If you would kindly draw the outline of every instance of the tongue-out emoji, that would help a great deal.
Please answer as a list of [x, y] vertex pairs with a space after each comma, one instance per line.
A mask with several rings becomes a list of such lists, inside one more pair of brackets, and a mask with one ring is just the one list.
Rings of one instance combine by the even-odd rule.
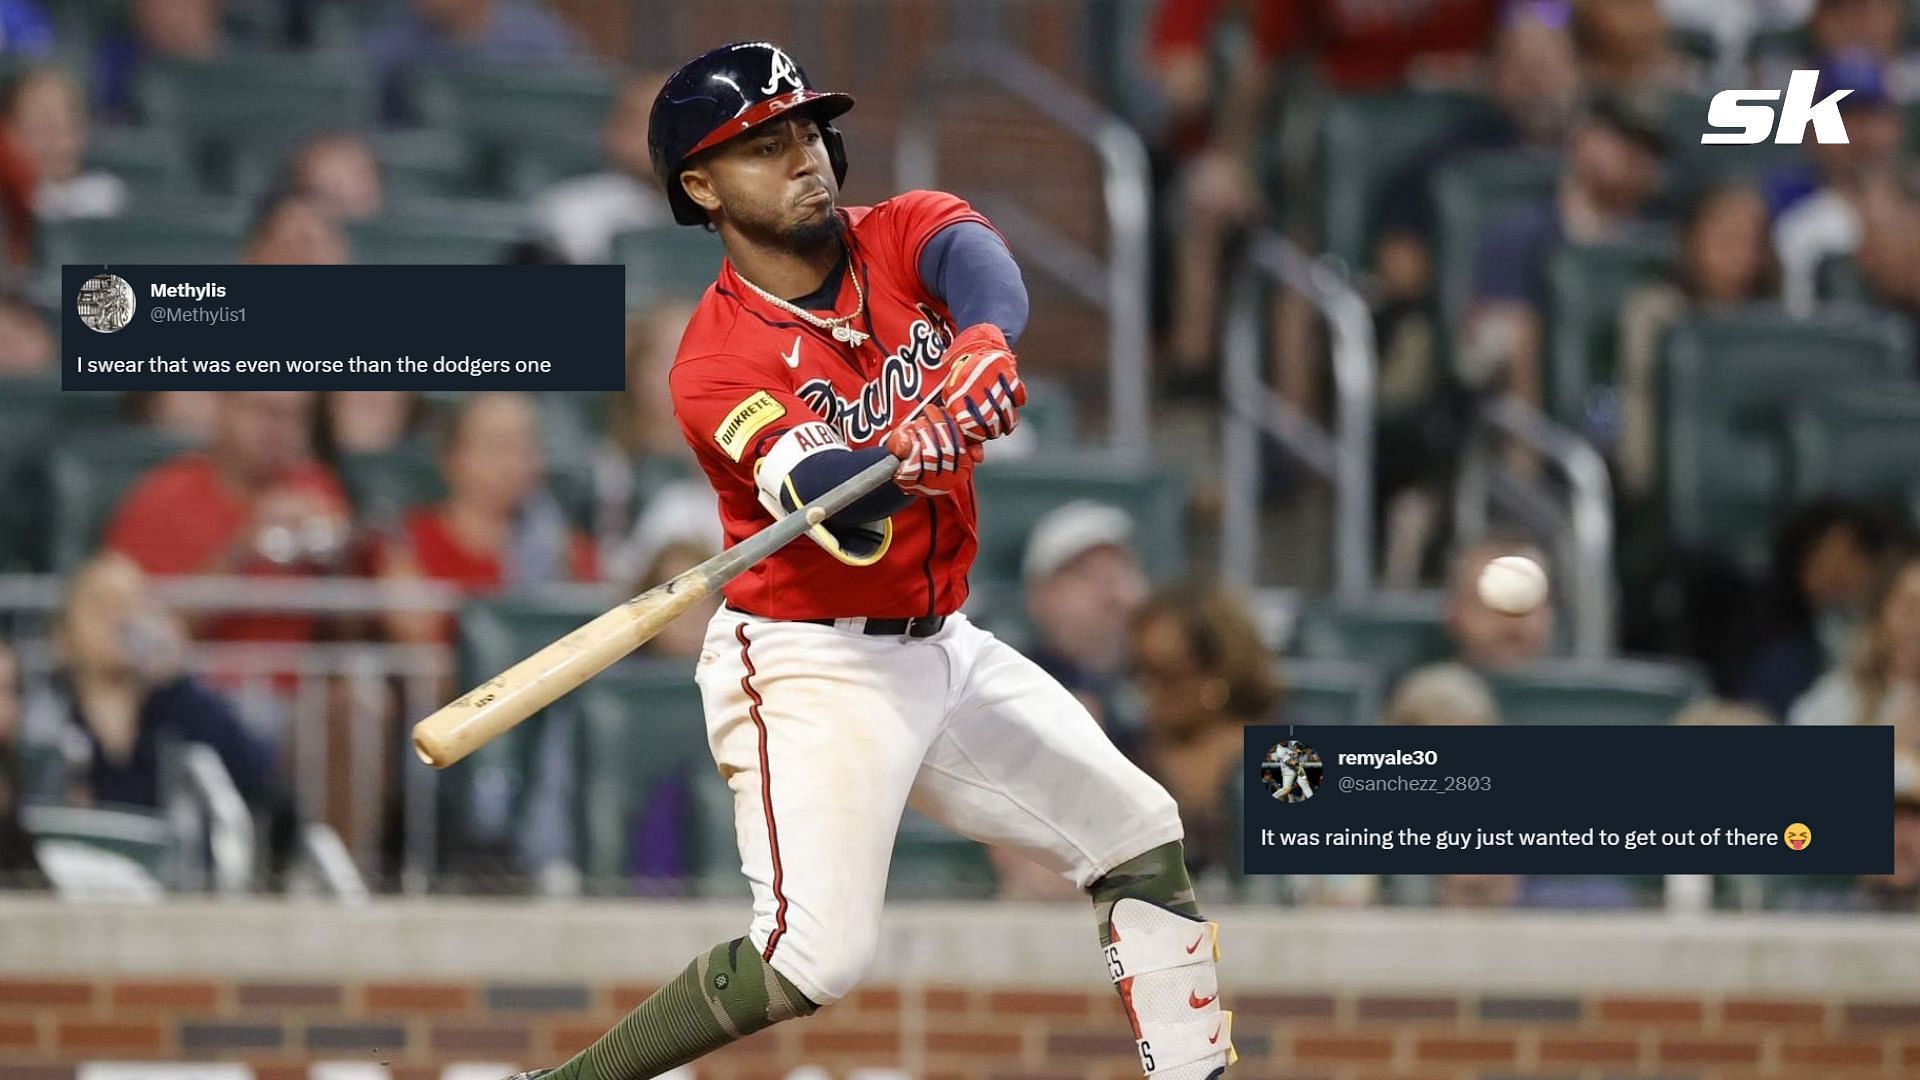
[[1811, 834], [1809, 826], [1798, 822], [1788, 825], [1784, 831], [1783, 838], [1787, 846], [1794, 851], [1802, 851], [1809, 847], [1811, 842]]

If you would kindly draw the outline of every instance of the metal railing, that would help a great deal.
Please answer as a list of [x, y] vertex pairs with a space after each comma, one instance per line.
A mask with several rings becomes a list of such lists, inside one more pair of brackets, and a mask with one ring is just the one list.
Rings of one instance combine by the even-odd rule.
[[[1222, 563], [1226, 579], [1248, 585], [1257, 584], [1260, 555], [1261, 436], [1272, 437], [1296, 459], [1332, 484], [1335, 504], [1333, 536], [1334, 593], [1343, 600], [1359, 600], [1371, 589], [1373, 565], [1375, 344], [1372, 317], [1366, 303], [1329, 260], [1311, 256], [1277, 233], [1261, 230], [1251, 235], [1231, 282], [1222, 371], [1224, 401]], [[1331, 366], [1335, 394], [1333, 429], [1328, 431], [1273, 390], [1263, 372], [1261, 341], [1267, 283], [1292, 289], [1311, 303], [1325, 319], [1331, 338]]]
[[[451, 683], [453, 660], [449, 646], [348, 642], [294, 643], [200, 642], [190, 647], [185, 670], [222, 690], [254, 733], [280, 735], [281, 749], [294, 760], [293, 787], [302, 812], [321, 821], [337, 813], [349, 816], [382, 806], [381, 777], [391, 772], [400, 786], [404, 836], [400, 885], [406, 892], [425, 893], [438, 859], [438, 774], [415, 764], [403, 738], [389, 737], [395, 714], [404, 726], [430, 713]], [[449, 615], [460, 608], [460, 591], [443, 585], [340, 578], [211, 577], [154, 579], [151, 589], [170, 608], [188, 617], [253, 612], [372, 620], [395, 611]], [[67, 582], [57, 575], [0, 575], [0, 625], [14, 641], [27, 678], [45, 677], [56, 664], [50, 641]], [[364, 867], [376, 856], [378, 829], [351, 831], [338, 852], [307, 847], [319, 873], [329, 884], [345, 881], [337, 854]], [[336, 720], [345, 727], [344, 740], [331, 738]], [[347, 760], [334, 762], [336, 748], [344, 750]]]
[[[1614, 513], [1611, 484], [1605, 460], [1593, 446], [1515, 397], [1502, 397], [1482, 403], [1462, 453], [1454, 495], [1455, 534], [1465, 544], [1486, 536], [1493, 506], [1503, 506], [1531, 531], [1563, 539], [1557, 554], [1564, 597], [1571, 615], [1571, 647], [1574, 658], [1599, 661], [1613, 654], [1616, 611], [1613, 578]], [[1539, 478], [1516, 475], [1499, 463], [1509, 439], [1517, 442], [1557, 469], [1566, 482], [1566, 504]]]
[[1115, 459], [1137, 461], [1145, 458], [1149, 418], [1150, 278], [1152, 199], [1150, 168], [1146, 145], [1129, 124], [1053, 73], [1005, 46], [981, 42], [949, 52], [928, 68], [931, 85], [909, 105], [895, 154], [895, 181], [901, 189], [934, 187], [937, 174], [937, 111], [953, 89], [988, 84], [1025, 101], [1099, 156], [1107, 224], [1107, 251], [1105, 259], [1078, 246], [1036, 216], [1007, 201], [987, 203], [997, 226], [1019, 246], [1023, 258], [1106, 314], [1109, 330], [1107, 365], [1109, 385], [1108, 446]]

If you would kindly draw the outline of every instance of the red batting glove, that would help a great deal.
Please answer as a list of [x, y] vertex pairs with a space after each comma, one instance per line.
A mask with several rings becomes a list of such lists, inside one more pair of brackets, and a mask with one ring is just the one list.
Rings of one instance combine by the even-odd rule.
[[948, 370], [942, 390], [943, 400], [952, 411], [965, 436], [972, 442], [984, 442], [1010, 433], [1018, 423], [1016, 409], [1027, 402], [1027, 390], [1017, 374], [1017, 360], [998, 328], [990, 323], [979, 323], [959, 332], [947, 348]]
[[949, 495], [984, 456], [983, 446], [966, 439], [952, 412], [941, 404], [928, 404], [919, 414], [891, 432], [885, 442], [886, 450], [901, 461], [894, 474], [894, 482], [910, 493], [930, 496]]

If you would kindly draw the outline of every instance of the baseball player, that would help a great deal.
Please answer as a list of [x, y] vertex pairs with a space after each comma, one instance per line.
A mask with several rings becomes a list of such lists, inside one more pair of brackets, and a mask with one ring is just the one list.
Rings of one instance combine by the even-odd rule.
[[1183, 829], [1170, 795], [1118, 753], [1082, 705], [1039, 667], [960, 615], [978, 539], [972, 470], [987, 443], [1013, 429], [1025, 396], [1011, 347], [1027, 321], [1027, 293], [1006, 245], [983, 216], [949, 193], [914, 191], [869, 207], [839, 207], [836, 197], [849, 165], [834, 120], [854, 105], [847, 95], [817, 91], [782, 48], [759, 42], [730, 44], [693, 59], [668, 80], [654, 104], [648, 140], [676, 221], [717, 231], [727, 257], [688, 325], [669, 379], [678, 421], [718, 496], [728, 544], [737, 543], [891, 453], [902, 461], [889, 483], [728, 584], [696, 667], [711, 751], [734, 796], [738, 848], [755, 903], [747, 935], [715, 946], [571, 1062], [530, 1076], [624, 1080], [652, 1077], [774, 1023], [808, 1015], [850, 993], [871, 964], [899, 816], [909, 805], [966, 836], [1022, 852], [1089, 891], [1108, 968], [1134, 1026], [1143, 1071], [1172, 1080], [1218, 1079], [1235, 1056], [1216, 981], [1217, 927], [1199, 917], [1182, 853]]

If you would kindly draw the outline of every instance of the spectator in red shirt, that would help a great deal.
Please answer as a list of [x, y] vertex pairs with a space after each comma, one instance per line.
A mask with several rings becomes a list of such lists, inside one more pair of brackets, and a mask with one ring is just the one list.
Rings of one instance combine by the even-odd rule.
[[[106, 548], [126, 554], [143, 569], [154, 575], [227, 574], [259, 576], [324, 573], [335, 570], [345, 555], [351, 532], [347, 499], [333, 474], [313, 458], [309, 438], [316, 395], [303, 391], [242, 391], [219, 395], [211, 441], [206, 450], [184, 453], [146, 473], [121, 500], [106, 531]], [[197, 636], [219, 640], [299, 641], [312, 637], [313, 619], [294, 615], [251, 615], [220, 618], [199, 629]]]
[[[442, 468], [449, 495], [440, 505], [415, 511], [381, 556], [381, 575], [391, 580], [447, 582], [475, 594], [568, 581], [594, 581], [597, 575], [592, 545], [569, 525], [556, 502], [542, 487], [544, 464], [537, 418], [531, 401], [521, 394], [491, 393], [470, 398], [454, 418], [443, 447]], [[451, 623], [436, 615], [395, 611], [386, 620], [390, 635], [397, 641], [421, 643], [442, 642], [451, 639]]]

